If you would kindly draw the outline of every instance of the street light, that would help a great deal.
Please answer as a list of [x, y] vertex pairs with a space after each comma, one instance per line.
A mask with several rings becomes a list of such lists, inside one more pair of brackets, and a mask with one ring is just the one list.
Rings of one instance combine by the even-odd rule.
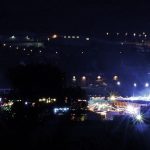
[[97, 76], [97, 79], [100, 80], [101, 78], [101, 76]]
[[84, 76], [82, 76], [82, 80], [85, 81], [86, 79], [86, 77]]
[[119, 87], [121, 83], [120, 82], [119, 80], [117, 83], [117, 84]]
[[135, 87], [137, 87], [137, 84], [135, 83], [132, 85]]
[[117, 81], [118, 80], [118, 76], [116, 74], [113, 78], [113, 80]]
[[76, 77], [74, 75], [72, 79], [75, 83], [76, 80]]
[[149, 87], [149, 83], [145, 83], [145, 87]]

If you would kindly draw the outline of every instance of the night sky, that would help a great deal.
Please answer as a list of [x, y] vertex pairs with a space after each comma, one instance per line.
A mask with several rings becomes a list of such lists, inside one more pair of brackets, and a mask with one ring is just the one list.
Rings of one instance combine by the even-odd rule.
[[6, 1], [0, 5], [0, 27], [1, 25], [0, 31], [1, 33], [6, 32], [19, 32], [23, 31], [30, 32], [52, 32], [86, 34], [98, 34], [104, 31], [149, 31], [150, 21], [150, 2], [139, 1], [129, 0], [121, 0], [123, 1], [115, 0], [97, 0], [87, 1], [63, 0], [51, 0], [47, 1], [41, 0], [28, 1], [22, 0], [24, 1]]

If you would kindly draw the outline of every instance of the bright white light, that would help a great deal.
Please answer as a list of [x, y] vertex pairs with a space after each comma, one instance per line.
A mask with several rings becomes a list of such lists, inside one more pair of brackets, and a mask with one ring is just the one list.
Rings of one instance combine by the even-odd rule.
[[14, 34], [12, 37], [11, 35], [11, 39], [15, 39], [15, 38]]
[[135, 38], [136, 34], [136, 33], [134, 33], [133, 35]]
[[110, 98], [111, 101], [112, 99], [112, 101], [116, 100], [115, 96], [113, 94]]
[[145, 83], [145, 87], [149, 87], [149, 83]]
[[113, 78], [113, 80], [118, 80], [118, 76], [116, 74]]
[[109, 35], [108, 31], [106, 34], [107, 35]]
[[83, 75], [82, 80], [86, 80], [86, 77], [84, 76]]
[[74, 81], [76, 81], [76, 77], [74, 75], [72, 79]]
[[135, 83], [132, 85], [135, 87], [137, 87], [137, 84]]
[[133, 107], [135, 106], [128, 105], [126, 108], [126, 112], [133, 115], [137, 114], [138, 112], [137, 108]]
[[139, 115], [136, 115], [136, 120], [141, 122], [142, 120], [143, 122], [143, 118], [141, 114], [137, 114]]
[[58, 37], [55, 33], [52, 37], [54, 39]]
[[87, 37], [86, 39], [87, 41], [91, 39]]
[[28, 105], [28, 102], [25, 102], [25, 105]]
[[119, 80], [117, 83], [117, 85], [120, 85], [121, 84]]
[[101, 76], [97, 76], [97, 79], [100, 80], [101, 78]]

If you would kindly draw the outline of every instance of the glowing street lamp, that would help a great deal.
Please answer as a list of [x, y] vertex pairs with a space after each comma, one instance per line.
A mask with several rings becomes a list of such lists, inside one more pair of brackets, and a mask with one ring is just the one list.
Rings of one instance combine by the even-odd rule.
[[101, 78], [101, 76], [97, 76], [97, 79], [100, 80]]
[[118, 81], [117, 84], [119, 87], [121, 85], [120, 81]]
[[17, 38], [13, 35], [12, 37], [11, 35], [11, 39], [14, 39]]
[[149, 87], [149, 83], [145, 83], [145, 87]]
[[74, 75], [72, 79], [75, 83], [76, 80], [76, 77]]
[[118, 76], [116, 74], [113, 78], [113, 80], [116, 80], [114, 81], [118, 80]]
[[54, 39], [55, 39], [59, 36], [55, 34], [51, 37]]
[[132, 85], [135, 87], [137, 87], [137, 84], [135, 83]]
[[86, 77], [84, 76], [82, 76], [82, 81], [85, 81], [86, 79]]

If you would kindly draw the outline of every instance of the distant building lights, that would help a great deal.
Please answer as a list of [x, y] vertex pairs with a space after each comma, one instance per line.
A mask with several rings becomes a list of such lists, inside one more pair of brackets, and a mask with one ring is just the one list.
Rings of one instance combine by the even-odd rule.
[[115, 99], [116, 101], [116, 98], [113, 94], [111, 97], [110, 95], [110, 100], [114, 101]]
[[88, 41], [91, 39], [88, 37], [85, 39]]

